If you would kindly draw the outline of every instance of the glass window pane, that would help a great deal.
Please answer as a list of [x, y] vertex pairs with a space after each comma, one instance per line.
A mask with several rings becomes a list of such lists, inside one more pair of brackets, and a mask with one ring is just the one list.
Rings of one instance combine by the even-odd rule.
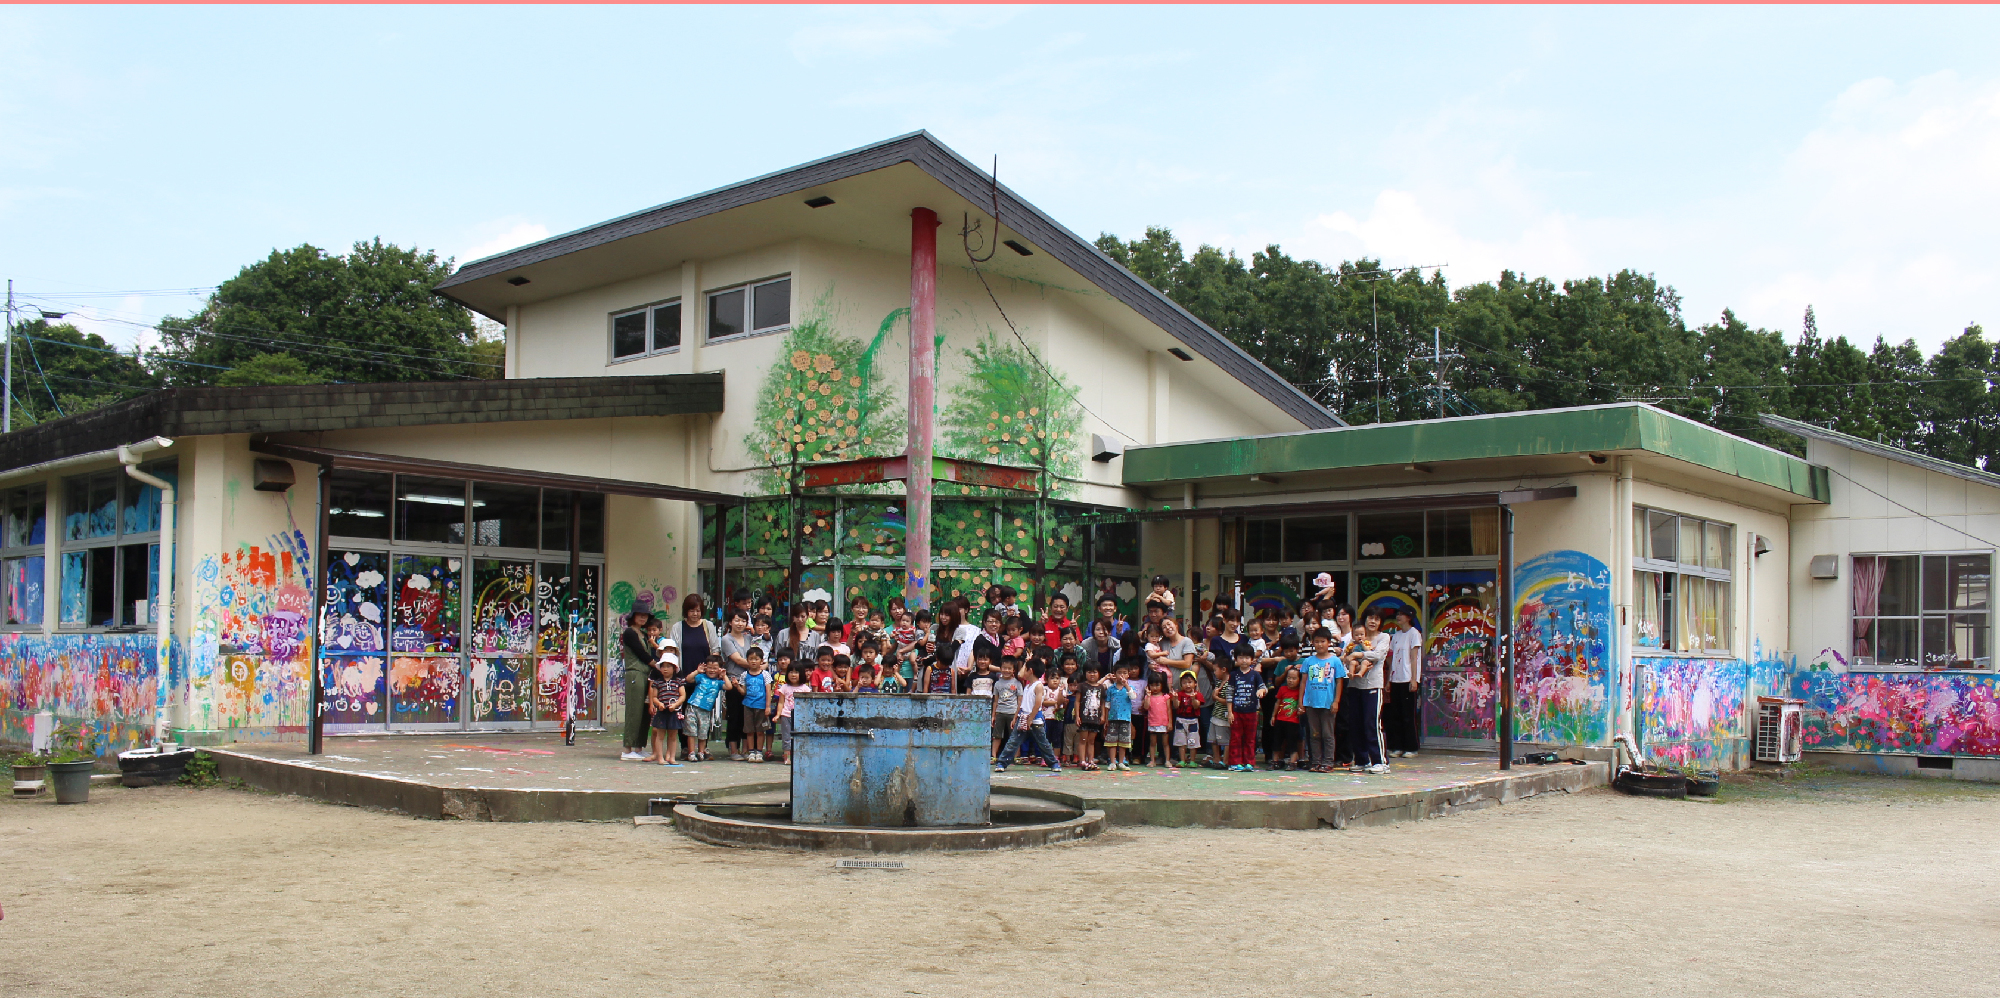
[[1244, 534], [1245, 540], [1244, 561], [1251, 563], [1269, 563], [1282, 561], [1282, 521], [1275, 519], [1252, 519], [1245, 522]]
[[1650, 556], [1654, 561], [1675, 561], [1677, 529], [1677, 521], [1675, 517], [1655, 511], [1647, 511], [1648, 531], [1651, 539], [1649, 544]]
[[[121, 516], [123, 534], [157, 532], [160, 528], [161, 495], [159, 489], [127, 477], [123, 483], [124, 499]], [[140, 467], [145, 472], [177, 486], [177, 462], [169, 461]]]
[[1283, 531], [1283, 562], [1300, 562], [1345, 561], [1349, 559], [1348, 520], [1346, 514], [1321, 517], [1298, 517], [1285, 519]]
[[613, 355], [617, 358], [641, 355], [646, 351], [646, 327], [647, 313], [642, 311], [613, 317]]
[[62, 555], [60, 573], [60, 598], [59, 619], [62, 624], [83, 625], [88, 619], [88, 571], [89, 561], [88, 552], [70, 552]]
[[461, 544], [465, 543], [465, 484], [463, 480], [399, 476], [397, 480], [396, 535], [397, 540]]
[[535, 582], [532, 563], [482, 559], [474, 561], [472, 584], [473, 598], [470, 631], [470, 647], [474, 654], [525, 657], [533, 654], [536, 629], [534, 610]]
[[1879, 667], [1914, 668], [1918, 665], [1917, 623], [1916, 619], [1878, 619], [1868, 631], [1866, 639], [1872, 652], [1872, 664]]
[[1359, 514], [1357, 532], [1360, 544], [1358, 557], [1362, 560], [1421, 557], [1423, 553], [1424, 514], [1420, 511]]
[[709, 302], [709, 316], [707, 338], [713, 340], [745, 332], [745, 290], [739, 289], [710, 296]]
[[1651, 557], [1649, 544], [1650, 536], [1646, 526], [1647, 511], [1635, 508], [1633, 512], [1632, 530], [1633, 554], [1634, 559], [1646, 560]]
[[1949, 558], [1949, 581], [1951, 596], [1949, 610], [1988, 610], [1991, 556], [1987, 555], [1956, 555]]
[[566, 490], [548, 489], [542, 491], [541, 520], [541, 546], [542, 550], [567, 551], [569, 546], [571, 493]]
[[1730, 641], [1730, 583], [1718, 580], [1704, 580], [1703, 585], [1707, 592], [1707, 604], [1704, 611], [1703, 651], [1713, 653], [1728, 651]]
[[31, 489], [17, 490], [10, 494], [7, 511], [5, 546], [9, 548], [40, 546], [46, 541], [46, 513], [45, 492], [40, 486]]
[[459, 646], [461, 591], [461, 560], [442, 556], [402, 555], [395, 560], [393, 621], [390, 633], [391, 650], [398, 653], [445, 654], [456, 652]]
[[1731, 568], [1732, 539], [1733, 531], [1730, 526], [1714, 523], [1704, 524], [1703, 536], [1704, 542], [1702, 563], [1704, 568], [1715, 570], [1727, 570]]
[[1131, 566], [1139, 564], [1139, 525], [1134, 522], [1102, 524], [1095, 526], [1094, 556], [1097, 562]]
[[1884, 557], [1877, 559], [1880, 576], [1876, 614], [1883, 616], [1915, 616], [1919, 612], [1917, 596], [1918, 584], [1918, 558], [1914, 556]]
[[1494, 507], [1469, 510], [1471, 526], [1472, 547], [1470, 555], [1485, 557], [1498, 555], [1500, 532], [1498, 510]]
[[536, 548], [539, 538], [539, 491], [536, 487], [476, 482], [473, 486], [473, 541], [475, 545], [493, 547]]
[[1677, 550], [1679, 563], [1689, 565], [1701, 565], [1701, 521], [1681, 517], [1678, 521], [1678, 531]]
[[1953, 668], [1968, 669], [1989, 669], [1991, 664], [1988, 648], [1990, 625], [1988, 614], [1954, 614], [1949, 618], [1950, 624], [1951, 653], [1954, 661]]
[[121, 627], [142, 623], [135, 601], [150, 599], [149, 582], [152, 575], [149, 554], [150, 545], [137, 544], [118, 547], [119, 582], [116, 615]]
[[118, 616], [115, 589], [117, 569], [117, 547], [105, 546], [89, 550], [89, 611], [85, 623], [97, 627], [114, 627]]
[[580, 531], [580, 547], [582, 553], [601, 554], [604, 550], [605, 516], [605, 495], [585, 492], [580, 498], [579, 509]]
[[329, 474], [329, 531], [332, 536], [380, 539], [390, 538], [391, 475], [337, 469]]
[[652, 349], [656, 351], [678, 347], [681, 341], [681, 303], [675, 302], [653, 309]]
[[1430, 557], [1443, 557], [1470, 555], [1472, 544], [1470, 510], [1445, 509], [1429, 511], [1426, 515], [1427, 552]]
[[12, 626], [38, 626], [42, 625], [44, 607], [43, 598], [45, 558], [38, 556], [6, 560], [4, 564], [4, 579], [0, 579], [5, 587], [5, 624]]
[[791, 281], [787, 279], [761, 284], [754, 289], [754, 328], [761, 331], [789, 325], [789, 302]]
[[1658, 649], [1663, 647], [1664, 632], [1661, 618], [1663, 593], [1660, 573], [1634, 572], [1635, 609], [1634, 636], [1635, 645], [1642, 648]]

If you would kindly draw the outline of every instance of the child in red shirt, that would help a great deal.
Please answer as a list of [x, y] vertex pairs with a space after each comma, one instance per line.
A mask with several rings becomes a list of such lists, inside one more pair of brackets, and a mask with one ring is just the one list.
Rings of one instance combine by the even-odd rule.
[[1197, 765], [1194, 758], [1200, 744], [1200, 718], [1203, 702], [1195, 676], [1191, 671], [1183, 671], [1180, 676], [1178, 691], [1172, 697], [1173, 728], [1172, 745], [1179, 757], [1176, 765], [1180, 768], [1190, 768]]

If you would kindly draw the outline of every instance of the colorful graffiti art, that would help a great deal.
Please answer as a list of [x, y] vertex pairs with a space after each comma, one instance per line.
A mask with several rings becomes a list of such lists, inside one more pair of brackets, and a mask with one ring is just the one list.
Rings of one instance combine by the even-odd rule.
[[1745, 735], [1744, 712], [1750, 669], [1742, 659], [1644, 657], [1636, 659], [1639, 686], [1640, 740], [1643, 751], [1655, 761], [1678, 765], [1727, 765], [1731, 754], [1740, 752]]
[[628, 580], [614, 582], [607, 593], [608, 607], [615, 618], [616, 630], [622, 631], [635, 613], [672, 614], [680, 597], [678, 589], [657, 579]]
[[1609, 570], [1602, 562], [1581, 551], [1561, 550], [1542, 554], [1518, 566], [1515, 571], [1516, 598], [1514, 608], [1516, 737], [1522, 741], [1547, 744], [1603, 744], [1608, 738], [1608, 708], [1610, 704], [1611, 617]]
[[2000, 756], [2000, 676], [1971, 674], [1861, 673], [1809, 670], [1793, 674], [1794, 696], [1805, 701], [1804, 745], [1808, 750], [1937, 755]]
[[327, 725], [381, 725], [385, 720], [385, 658], [380, 655], [326, 655], [320, 661], [321, 680], [325, 694], [323, 704], [323, 722]]
[[55, 714], [64, 733], [64, 745], [86, 748], [101, 754], [135, 746], [150, 738], [156, 693], [156, 638], [148, 634], [107, 634], [45, 635], [9, 633], [0, 635], [0, 738], [23, 745], [30, 741], [29, 722], [34, 714], [45, 709]]
[[389, 683], [391, 711], [390, 722], [397, 724], [450, 724], [458, 721], [458, 702], [461, 684], [459, 656], [412, 656], [396, 655], [390, 661]]
[[1493, 738], [1496, 697], [1493, 650], [1496, 636], [1497, 572], [1489, 570], [1430, 571], [1426, 592], [1423, 700], [1425, 730], [1427, 737], [1489, 740]]
[[321, 647], [328, 653], [378, 653], [386, 650], [387, 554], [372, 552], [337, 552], [332, 552], [320, 625]]
[[303, 533], [294, 531], [269, 537], [269, 548], [246, 544], [234, 551], [202, 558], [195, 566], [195, 614], [190, 624], [188, 724], [196, 728], [262, 731], [270, 735], [303, 731], [310, 711], [308, 686], [314, 634], [310, 622], [313, 569]]
[[529, 700], [525, 686], [523, 666], [527, 660], [517, 658], [475, 657], [471, 661], [468, 679], [468, 706], [473, 723], [504, 723], [529, 721]]
[[398, 555], [396, 559], [394, 608], [389, 650], [399, 654], [447, 654], [458, 650], [461, 596], [460, 559], [425, 555]]
[[532, 563], [478, 559], [474, 562], [471, 631], [471, 649], [475, 654], [524, 656], [533, 654], [535, 641], [535, 582]]
[[1357, 615], [1372, 610], [1395, 612], [1409, 611], [1415, 617], [1421, 620], [1425, 591], [1422, 578], [1418, 574], [1395, 572], [1367, 573], [1359, 575], [1357, 582], [1358, 600]]

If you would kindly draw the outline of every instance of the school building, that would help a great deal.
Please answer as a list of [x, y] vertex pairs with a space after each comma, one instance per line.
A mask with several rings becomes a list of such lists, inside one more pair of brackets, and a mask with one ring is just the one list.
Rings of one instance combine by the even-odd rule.
[[[1348, 427], [1225, 339], [924, 132], [661, 205], [467, 265], [439, 292], [506, 326], [506, 379], [451, 383], [169, 390], [0, 437], [1, 742], [26, 743], [39, 716], [105, 753], [163, 737], [196, 744], [373, 732], [555, 729], [572, 707], [587, 724], [619, 712], [620, 684], [605, 677], [609, 638], [634, 609], [675, 608], [686, 592], [754, 589], [879, 602], [906, 589], [904, 484], [883, 469], [906, 449], [911, 385], [930, 391], [937, 467], [926, 590], [936, 599], [1005, 581], [1035, 599], [1110, 591], [1131, 606], [1143, 578], [1165, 573], [1190, 605], [1296, 603], [1310, 578], [1328, 571], [1349, 603], [1412, 608], [1425, 628], [1425, 728], [1434, 743], [1476, 747], [1495, 743], [1502, 633], [1513, 642], [1513, 733], [1522, 745], [1608, 749], [1621, 733], [1666, 761], [1743, 765], [1762, 696], [1805, 700], [1805, 748], [1846, 763], [1987, 778], [2000, 751], [1987, 600], [2000, 478], [1782, 420], [1807, 442], [1805, 461], [1639, 404]], [[911, 328], [929, 329], [935, 370], [912, 376]]]

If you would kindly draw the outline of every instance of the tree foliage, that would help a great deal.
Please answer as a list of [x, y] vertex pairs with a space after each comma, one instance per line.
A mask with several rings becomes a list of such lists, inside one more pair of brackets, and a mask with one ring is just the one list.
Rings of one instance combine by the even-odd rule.
[[156, 389], [161, 382], [134, 353], [123, 353], [97, 335], [83, 333], [67, 323], [51, 325], [47, 320], [38, 319], [16, 325], [13, 362], [14, 426], [21, 427], [107, 405]]
[[399, 247], [377, 240], [356, 243], [346, 255], [331, 254], [309, 244], [274, 252], [222, 283], [196, 315], [163, 321], [162, 371], [170, 384], [279, 384], [445, 380], [502, 375], [488, 355], [477, 349], [469, 312], [433, 293], [437, 285], [453, 272], [452, 260], [440, 260], [434, 252]]
[[1870, 349], [1821, 333], [1809, 308], [1796, 341], [1777, 331], [1753, 328], [1727, 309], [1714, 321], [1690, 326], [1675, 288], [1634, 270], [1557, 282], [1504, 271], [1495, 280], [1449, 289], [1440, 274], [1384, 269], [1378, 260], [1360, 259], [1333, 266], [1290, 257], [1273, 245], [1245, 260], [1208, 245], [1188, 254], [1168, 229], [1154, 227], [1136, 241], [1101, 235], [1099, 248], [1352, 424], [1638, 400], [1795, 453], [1803, 450], [1797, 438], [1763, 427], [1759, 414], [1778, 414], [1961, 463], [2000, 469], [2000, 349], [1974, 324], [1927, 359], [1910, 338], [1898, 344], [1879, 336]]

